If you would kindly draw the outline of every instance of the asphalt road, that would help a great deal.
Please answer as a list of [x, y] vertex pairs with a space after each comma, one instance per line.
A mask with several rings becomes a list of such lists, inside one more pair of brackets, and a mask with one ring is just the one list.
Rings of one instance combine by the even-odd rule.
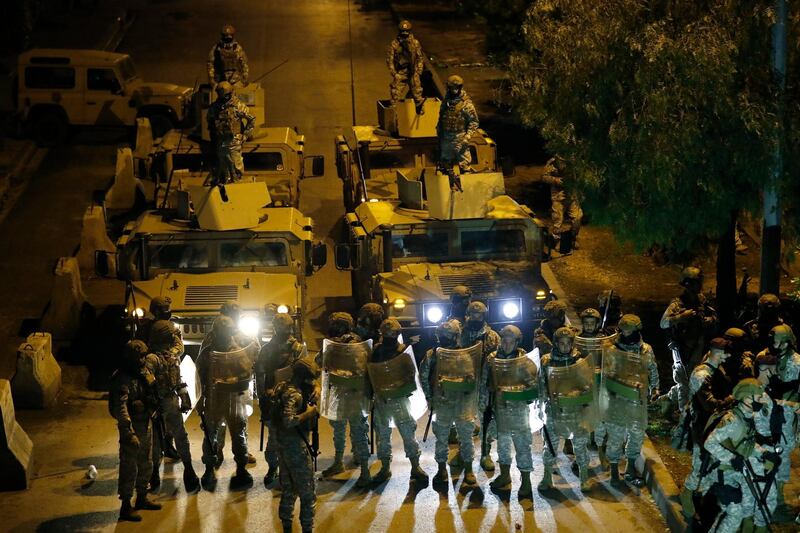
[[[244, 1], [229, 4], [207, 0], [161, 0], [148, 3], [120, 49], [132, 54], [143, 78], [191, 85], [204, 75], [206, 55], [223, 21], [233, 23], [249, 55], [254, 76], [289, 58], [289, 62], [266, 78], [268, 123], [297, 126], [306, 134], [307, 153], [326, 155], [326, 176], [303, 182], [301, 210], [315, 219], [317, 234], [332, 244], [331, 235], [341, 212], [341, 187], [334, 170], [333, 137], [351, 123], [350, 50], [346, 0]], [[168, 467], [158, 500], [166, 507], [160, 512], [148, 512], [142, 525], [116, 524], [116, 430], [103, 401], [81, 392], [85, 377], [80, 368], [67, 368], [68, 393], [64, 403], [49, 413], [23, 412], [17, 416], [36, 444], [38, 478], [30, 491], [0, 495], [0, 513], [6, 531], [153, 530], [279, 530], [277, 494], [266, 490], [260, 482], [265, 470], [263, 456], [252, 470], [257, 484], [249, 492], [229, 492], [226, 480], [234, 471], [229, 451], [217, 493], [186, 496], [180, 484], [181, 468]], [[458, 476], [445, 495], [428, 488], [416, 492], [408, 486], [409, 465], [397, 436], [394, 443], [393, 477], [387, 485], [368, 491], [355, 490], [356, 471], [318, 484], [317, 529], [323, 531], [588, 531], [615, 529], [627, 531], [659, 531], [666, 527], [646, 491], [611, 488], [607, 474], [599, 474], [589, 497], [582, 496], [563, 456], [561, 477], [556, 475], [557, 491], [544, 497], [536, 491], [534, 501], [518, 502], [515, 494], [520, 481], [514, 468], [514, 491], [502, 498], [489, 492], [487, 475], [478, 472], [480, 489], [461, 494]], [[14, 274], [18, 284], [0, 283], [0, 302], [16, 302], [7, 312], [0, 304], [2, 326], [12, 330], [20, 313], [37, 314], [50, 288], [24, 282], [26, 270], [38, 274], [30, 279], [44, 279], [58, 255], [68, 255], [77, 243], [80, 217], [93, 189], [99, 188], [113, 170], [114, 143], [101, 146], [78, 144], [53, 151], [10, 218], [0, 228], [0, 251], [21, 261], [0, 264], [0, 280]], [[351, 15], [357, 121], [375, 123], [375, 100], [388, 92], [383, 53], [395, 30], [389, 15], [383, 12], [362, 13], [353, 8]], [[336, 271], [330, 263], [310, 280], [312, 316], [348, 305], [349, 276]], [[325, 420], [320, 422], [322, 449], [320, 469], [327, 467], [332, 457], [331, 429]], [[188, 422], [196, 469], [199, 465], [201, 435], [195, 415]], [[423, 445], [422, 466], [432, 475], [436, 470], [431, 439]], [[87, 465], [95, 463], [101, 475], [93, 484], [80, 480]], [[541, 441], [536, 435], [534, 484], [541, 479]], [[258, 428], [256, 415], [250, 421], [250, 447], [257, 447]], [[306, 334], [320, 338], [313, 329]], [[421, 440], [424, 418], [418, 432]]]

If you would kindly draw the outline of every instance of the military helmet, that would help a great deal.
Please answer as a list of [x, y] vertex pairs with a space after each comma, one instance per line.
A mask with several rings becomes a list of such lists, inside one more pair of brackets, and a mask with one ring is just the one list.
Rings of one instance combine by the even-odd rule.
[[216, 92], [220, 97], [234, 93], [233, 92], [233, 86], [227, 81], [221, 81], [216, 87]]
[[451, 75], [447, 80], [447, 87], [450, 88], [458, 88], [458, 89], [462, 88], [464, 83], [463, 78], [457, 75]]
[[387, 318], [381, 322], [379, 329], [381, 335], [386, 336], [393, 337], [397, 337], [400, 333], [402, 329], [401, 325], [397, 319], [393, 318]]
[[132, 340], [127, 342], [124, 351], [124, 356], [126, 360], [133, 362], [138, 362], [142, 357], [147, 355], [149, 350], [145, 342], [138, 340]]
[[739, 328], [732, 327], [728, 329], [724, 332], [723, 336], [726, 340], [733, 341], [739, 341], [745, 339], [747, 334], [746, 335], [745, 331]]
[[559, 327], [554, 333], [554, 342], [561, 338], [571, 338], [573, 341], [576, 335], [575, 331], [571, 328], [567, 327]]
[[457, 298], [469, 298], [472, 296], [472, 292], [470, 288], [466, 286], [462, 285], [458, 285], [453, 288], [451, 295], [451, 301]]
[[764, 293], [758, 300], [758, 308], [775, 309], [779, 309], [781, 305], [780, 299], [774, 294], [770, 293]]
[[592, 308], [588, 308], [584, 310], [579, 315], [580, 319], [589, 318], [594, 318], [598, 321], [602, 319], [600, 312], [596, 309]]
[[774, 340], [781, 342], [789, 342], [792, 347], [796, 347], [796, 338], [791, 327], [785, 324], [781, 324], [772, 328], [770, 332], [770, 337]]
[[384, 310], [382, 306], [376, 303], [371, 302], [365, 304], [359, 309], [358, 316], [359, 319], [367, 317], [375, 318], [379, 317], [381, 321], [384, 317]]
[[598, 295], [598, 303], [601, 308], [606, 306], [609, 302], [609, 297], [612, 308], [616, 307], [617, 308], [621, 307], [622, 300], [618, 292], [607, 289], [608, 290], [601, 291]]
[[232, 40], [235, 34], [235, 29], [233, 25], [229, 24], [226, 24], [222, 27], [221, 32], [221, 37], [223, 40], [227, 38]]
[[488, 311], [487, 307], [483, 302], [477, 301], [472, 301], [467, 307], [467, 314], [476, 313], [480, 313], [485, 316]]
[[148, 343], [149, 345], [154, 347], [158, 346], [159, 347], [171, 344], [175, 335], [175, 326], [168, 320], [156, 320], [151, 327]]
[[236, 325], [233, 320], [229, 317], [224, 315], [219, 315], [214, 321], [212, 327], [213, 332], [218, 335], [222, 336], [231, 337], [236, 333]]
[[733, 389], [732, 395], [736, 400], [740, 401], [749, 396], [758, 396], [764, 393], [764, 387], [754, 378], [746, 378], [739, 381]]
[[642, 322], [639, 316], [632, 314], [626, 314], [621, 317], [618, 326], [620, 330], [629, 329], [633, 329], [636, 331], [641, 331], [642, 327]]
[[410, 32], [412, 28], [412, 24], [407, 20], [403, 20], [398, 24], [398, 28], [399, 32]]
[[551, 300], [545, 304], [544, 308], [544, 312], [547, 318], [554, 319], [559, 318], [565, 314], [567, 309], [566, 305], [562, 301], [556, 300]]
[[156, 296], [151, 300], [149, 308], [150, 312], [155, 315], [161, 312], [167, 312], [170, 310], [172, 301], [169, 296]]
[[520, 329], [516, 326], [512, 325], [506, 325], [500, 330], [499, 334], [501, 338], [508, 337], [513, 337], [516, 342], [520, 342], [522, 339], [522, 333]]
[[228, 300], [221, 305], [219, 311], [221, 315], [227, 316], [232, 318], [236, 318], [240, 313], [241, 309], [238, 303], [232, 300]]
[[276, 332], [280, 331], [287, 332], [291, 331], [294, 324], [292, 317], [286, 313], [279, 313], [274, 316], [273, 322], [273, 328]]
[[442, 337], [457, 338], [461, 333], [461, 325], [459, 321], [454, 319], [452, 319], [444, 322], [437, 326], [436, 333], [437, 337]]
[[693, 266], [689, 266], [684, 268], [681, 273], [680, 278], [680, 285], [684, 286], [691, 281], [702, 283], [703, 279], [703, 275], [702, 270], [698, 267]]
[[328, 325], [330, 329], [336, 329], [346, 332], [352, 331], [354, 324], [353, 318], [349, 313], [343, 312], [332, 312], [328, 318]]

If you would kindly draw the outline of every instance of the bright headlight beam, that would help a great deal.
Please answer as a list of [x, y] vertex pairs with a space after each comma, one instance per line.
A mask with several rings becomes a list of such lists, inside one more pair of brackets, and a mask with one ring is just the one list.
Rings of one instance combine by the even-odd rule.
[[505, 302], [502, 307], [502, 313], [506, 319], [513, 319], [519, 316], [520, 309], [516, 302]]
[[441, 308], [436, 306], [430, 307], [426, 310], [426, 319], [431, 323], [437, 323], [441, 320], [443, 316], [443, 312]]
[[254, 337], [258, 335], [260, 328], [260, 322], [258, 317], [252, 316], [245, 316], [240, 318], [238, 325], [239, 331], [246, 336], [250, 337]]
[[282, 304], [277, 307], [277, 312], [280, 313], [288, 313], [289, 311], [288, 306], [284, 305], [286, 304]]

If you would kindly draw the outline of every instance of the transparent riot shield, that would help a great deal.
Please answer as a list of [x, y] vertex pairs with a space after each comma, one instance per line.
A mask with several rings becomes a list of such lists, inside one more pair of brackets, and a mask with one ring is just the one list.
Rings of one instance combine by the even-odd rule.
[[[273, 385], [274, 387], [279, 383], [290, 380], [292, 376], [292, 361], [287, 365], [278, 369], [274, 370], [273, 375], [274, 380]], [[307, 348], [304, 342], [301, 353], [299, 358], [307, 357]]]
[[253, 374], [253, 360], [252, 355], [254, 350], [253, 345], [227, 352], [211, 351], [210, 364], [210, 379], [216, 390], [220, 392], [243, 392], [249, 389]]
[[639, 352], [626, 352], [611, 345], [605, 347], [603, 353], [603, 362], [602, 377], [599, 398], [599, 407], [602, 420], [608, 422], [619, 425], [626, 426], [635, 421], [639, 422], [644, 426], [647, 422], [647, 406], [648, 382], [647, 363]]
[[581, 353], [584, 357], [591, 357], [597, 370], [597, 379], [599, 383], [602, 366], [602, 360], [603, 348], [606, 346], [612, 346], [618, 335], [616, 332], [611, 335], [594, 337], [585, 337], [577, 336], [575, 339], [575, 346]]
[[590, 432], [595, 428], [598, 419], [596, 394], [594, 361], [592, 357], [583, 357], [573, 364], [564, 367], [548, 366], [546, 370], [547, 374], [547, 398], [549, 402], [548, 412], [554, 417], [551, 421], [555, 423], [567, 433], [573, 433], [580, 429]]
[[[540, 367], [540, 356], [537, 348], [523, 356], [510, 359], [491, 358], [490, 366], [491, 378], [494, 385], [495, 405], [501, 402], [511, 402], [520, 406], [528, 411], [528, 422], [531, 432], [538, 431], [544, 424], [544, 415], [539, 401], [538, 374]], [[498, 426], [510, 426], [515, 423], [512, 419], [501, 419], [500, 413], [496, 412]]]
[[376, 397], [383, 400], [398, 399], [407, 399], [409, 413], [415, 420], [419, 420], [427, 410], [427, 401], [420, 383], [418, 371], [411, 346], [407, 346], [404, 352], [394, 357], [388, 361], [376, 363], [372, 362], [368, 363], [367, 367], [371, 385]]
[[458, 349], [437, 348], [436, 375], [436, 382], [443, 392], [472, 392], [477, 390], [478, 378], [480, 376], [483, 345], [481, 341], [468, 348]]
[[368, 358], [372, 348], [372, 340], [356, 343], [338, 343], [324, 338], [322, 349], [322, 359], [323, 365], [321, 381], [320, 415], [330, 420], [343, 420], [360, 414], [365, 415], [369, 410], [369, 398], [368, 394], [369, 384], [367, 369]]
[[[201, 381], [194, 362], [192, 358], [187, 355], [182, 359], [180, 366], [180, 373], [182, 381], [186, 384], [193, 411], [197, 404], [198, 400], [202, 394], [202, 390]], [[185, 423], [192, 411], [181, 414]]]

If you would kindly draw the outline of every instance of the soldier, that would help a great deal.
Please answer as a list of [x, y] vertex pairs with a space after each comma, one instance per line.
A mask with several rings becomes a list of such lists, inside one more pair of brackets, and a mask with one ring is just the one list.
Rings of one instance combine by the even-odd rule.
[[722, 336], [728, 343], [728, 351], [731, 355], [723, 364], [723, 368], [728, 378], [729, 384], [729, 393], [738, 382], [742, 379], [755, 377], [755, 368], [754, 361], [755, 357], [749, 349], [749, 341], [746, 333], [742, 330], [738, 328], [728, 328]]
[[769, 293], [764, 293], [758, 300], [758, 305], [757, 318], [746, 323], [743, 328], [749, 338], [751, 344], [750, 351], [757, 354], [763, 350], [767, 349], [770, 344], [770, 333], [773, 328], [784, 323], [780, 315], [780, 309], [781, 303], [779, 299], [776, 295]]
[[225, 24], [222, 29], [219, 42], [214, 45], [210, 51], [207, 62], [208, 78], [213, 90], [220, 83], [224, 81], [236, 86], [246, 86], [248, 82], [249, 72], [248, 60], [243, 48], [235, 39], [235, 28], [229, 24]]
[[216, 163], [214, 175], [215, 185], [239, 180], [242, 176], [244, 171], [242, 156], [242, 146], [245, 140], [249, 140], [253, 137], [255, 117], [249, 110], [247, 106], [234, 95], [232, 85], [226, 81], [218, 83], [216, 90], [218, 97], [209, 108], [207, 116], [208, 126], [216, 152]]
[[[159, 358], [156, 368], [156, 380], [161, 414], [166, 432], [173, 436], [177, 445], [177, 450], [184, 467], [183, 480], [187, 492], [195, 492], [199, 487], [199, 479], [193, 467], [190, 446], [182, 415], [190, 411], [192, 407], [186, 384], [183, 380], [180, 371], [180, 363], [183, 352], [183, 344], [177, 350], [173, 343], [176, 328], [169, 320], [160, 320], [155, 322], [151, 328], [149, 346], [152, 353]], [[151, 490], [156, 490], [160, 483], [161, 443], [158, 438], [154, 438], [153, 459], [153, 471], [150, 483]]]
[[577, 196], [574, 192], [567, 193], [563, 183], [566, 173], [564, 161], [561, 157], [556, 156], [547, 161], [541, 181], [550, 185], [551, 199], [551, 218], [552, 228], [551, 232], [554, 239], [557, 243], [561, 238], [565, 216], [571, 225], [574, 242], [573, 247], [577, 249], [577, 239], [581, 226], [581, 222], [583, 215]]
[[542, 393], [547, 398], [546, 409], [549, 437], [554, 448], [551, 452], [550, 445], [545, 446], [543, 457], [544, 475], [539, 487], [540, 491], [553, 488], [552, 473], [556, 458], [553, 452], [557, 453], [563, 440], [571, 439], [578, 468], [582, 492], [589, 489], [588, 467], [589, 461], [588, 446], [589, 434], [596, 418], [594, 396], [595, 370], [593, 361], [584, 358], [575, 346], [575, 333], [571, 328], [561, 327], [554, 334], [554, 345], [552, 351], [541, 358], [540, 386]]
[[363, 340], [371, 339], [374, 347], [380, 340], [380, 334], [379, 329], [385, 315], [383, 307], [376, 303], [365, 303], [359, 310], [357, 317], [356, 325], [353, 332]]
[[700, 484], [703, 456], [704, 430], [709, 419], [713, 413], [723, 411], [731, 407], [733, 399], [727, 387], [720, 388], [715, 386], [718, 375], [725, 379], [723, 367], [724, 363], [730, 356], [729, 349], [730, 343], [722, 338], [713, 338], [710, 344], [710, 350], [701, 363], [693, 370], [689, 379], [689, 387], [690, 405], [688, 413], [692, 445], [692, 457], [691, 470], [685, 481], [680, 494], [680, 499], [683, 509], [683, 513], [688, 519], [695, 515], [694, 495], [700, 488]]
[[[605, 331], [611, 332], [615, 331], [622, 315], [622, 300], [617, 291], [611, 290], [605, 290], [598, 294], [598, 310], [601, 316], [605, 317], [604, 327]], [[608, 305], [608, 311], [605, 310]]]
[[[428, 475], [419, 467], [420, 451], [415, 435], [416, 421], [411, 412], [409, 397], [404, 395], [398, 397], [381, 393], [377, 385], [372, 370], [370, 370], [370, 379], [375, 390], [374, 405], [374, 423], [378, 446], [377, 455], [382, 464], [381, 469], [373, 479], [374, 483], [383, 483], [392, 477], [390, 467], [392, 458], [391, 435], [391, 424], [392, 420], [402, 436], [406, 457], [411, 461], [411, 479], [427, 485]], [[408, 346], [397, 341], [402, 327], [395, 318], [387, 318], [380, 324], [381, 342], [374, 348], [369, 364], [384, 363], [408, 354]], [[416, 371], [412, 355], [411, 364]]]
[[[345, 471], [343, 459], [346, 441], [347, 424], [350, 424], [350, 438], [354, 456], [361, 468], [361, 474], [357, 482], [357, 487], [367, 487], [371, 482], [368, 463], [369, 455], [369, 428], [366, 414], [370, 408], [365, 388], [366, 382], [362, 379], [359, 384], [363, 386], [350, 388], [332, 379], [327, 379], [327, 388], [322, 394], [336, 399], [336, 407], [333, 414], [336, 418], [328, 418], [333, 430], [333, 438], [335, 454], [333, 464], [321, 473], [327, 478]], [[362, 343], [360, 337], [351, 332], [354, 326], [352, 317], [346, 312], [333, 312], [328, 319], [328, 338], [331, 344], [320, 353], [326, 374], [330, 369], [324, 352], [330, 350], [334, 352], [337, 347], [344, 344], [352, 345], [359, 352], [346, 352], [341, 348], [339, 353], [349, 355], [354, 359], [356, 355], [369, 354], [370, 344]], [[347, 367], [354, 370], [358, 362], [352, 360]]]
[[277, 384], [272, 392], [273, 400], [271, 407], [271, 425], [275, 430], [280, 468], [280, 482], [282, 490], [279, 506], [279, 515], [285, 533], [292, 532], [292, 522], [295, 500], [299, 497], [301, 505], [300, 510], [300, 521], [303, 533], [312, 532], [316, 502], [313, 457], [314, 452], [309, 445], [309, 436], [313, 422], [319, 415], [318, 409], [313, 400], [317, 388], [316, 383], [319, 372], [315, 362], [307, 357], [302, 357], [291, 362], [291, 379]]
[[541, 321], [540, 325], [534, 332], [534, 347], [539, 349], [540, 357], [551, 351], [553, 335], [557, 329], [566, 325], [566, 305], [562, 302], [558, 300], [550, 300], [544, 307], [545, 318]]
[[623, 454], [623, 444], [627, 438], [625, 453], [627, 460], [625, 479], [637, 487], [644, 484], [636, 469], [635, 462], [640, 454], [643, 443], [647, 420], [647, 408], [648, 396], [644, 393], [645, 387], [651, 399], [659, 396], [659, 376], [654, 354], [651, 346], [642, 340], [641, 333], [642, 325], [641, 320], [637, 315], [627, 314], [620, 319], [619, 328], [620, 332], [614, 344], [614, 350], [603, 354], [603, 379], [610, 378], [608, 370], [625, 367], [624, 374], [634, 374], [642, 381], [630, 385], [637, 396], [636, 400], [631, 399], [621, 391], [609, 391], [608, 384], [603, 387], [602, 393], [607, 394], [607, 412], [605, 418], [608, 435], [607, 454], [610, 465], [612, 483], [620, 483], [618, 464]]
[[[160, 510], [162, 506], [147, 499], [148, 481], [152, 471], [151, 454], [152, 448], [151, 421], [158, 404], [154, 393], [155, 377], [150, 368], [156, 363], [153, 357], [148, 355], [147, 345], [139, 339], [126, 343], [122, 367], [112, 377], [110, 387], [109, 410], [116, 419], [119, 432], [120, 454], [118, 491], [121, 502], [120, 521], [141, 521], [141, 517], [135, 510]], [[135, 486], [137, 494], [135, 505], [130, 506]]]
[[244, 487], [252, 485], [252, 477], [246, 469], [248, 461], [247, 432], [246, 393], [250, 386], [253, 370], [252, 356], [247, 349], [239, 346], [234, 339], [236, 328], [232, 318], [221, 316], [214, 320], [213, 343], [198, 355], [197, 366], [203, 389], [202, 407], [206, 425], [203, 443], [203, 462], [206, 468], [201, 480], [203, 488], [210, 491], [215, 490], [218, 446], [215, 441], [223, 422], [228, 428], [232, 443], [232, 450], [236, 464], [236, 472], [231, 481], [232, 486]]
[[[530, 400], [506, 396], [504, 389], [504, 384], [499, 378], [501, 368], [511, 361], [523, 363], [519, 368], [523, 370], [530, 370], [530, 365], [534, 365], [533, 375], [529, 372], [523, 382], [515, 384], [528, 390], [536, 389], [535, 366], [519, 345], [522, 339], [522, 332], [515, 326], [509, 325], [500, 330], [501, 343], [497, 351], [490, 355], [481, 380], [481, 394], [480, 407], [483, 412], [490, 401], [490, 396], [494, 396], [494, 417], [496, 421], [500, 473], [490, 484], [493, 491], [509, 490], [511, 485], [510, 469], [511, 465], [511, 447], [513, 442], [516, 458], [516, 463], [521, 475], [521, 485], [517, 496], [522, 499], [533, 497], [530, 476], [533, 467], [532, 460], [532, 437], [530, 425]], [[519, 377], [524, 371], [510, 373]]]
[[268, 428], [268, 438], [265, 454], [268, 470], [264, 478], [264, 484], [268, 487], [277, 479], [279, 463], [277, 449], [277, 442], [274, 436], [275, 431], [268, 416], [271, 406], [271, 398], [268, 392], [276, 386], [275, 372], [280, 369], [289, 367], [293, 362], [303, 356], [304, 347], [293, 335], [294, 322], [291, 316], [285, 313], [278, 313], [273, 320], [273, 337], [260, 350], [255, 365], [256, 385], [263, 422]]
[[771, 352], [778, 357], [776, 373], [770, 380], [769, 385], [770, 395], [774, 398], [794, 402], [800, 401], [800, 355], [795, 351], [796, 339], [790, 326], [782, 324], [772, 328], [770, 335], [770, 347], [760, 353]]
[[671, 302], [665, 311], [661, 319], [660, 325], [662, 329], [669, 329], [671, 334], [671, 345], [675, 344], [685, 368], [691, 371], [700, 361], [705, 349], [706, 336], [717, 327], [717, 317], [716, 312], [706, 301], [705, 297], [702, 293], [703, 281], [703, 274], [700, 268], [691, 266], [683, 269], [680, 279], [680, 284], [683, 288], [682, 294]]
[[437, 128], [440, 146], [440, 165], [452, 174], [453, 165], [458, 165], [461, 173], [473, 171], [470, 166], [471, 156], [469, 148], [472, 135], [477, 131], [479, 124], [477, 112], [469, 96], [463, 89], [463, 80], [460, 76], [454, 75], [448, 78], [446, 95], [441, 105]]
[[424, 57], [420, 43], [411, 32], [412, 25], [409, 21], [404, 20], [399, 23], [398, 30], [398, 36], [394, 39], [389, 47], [386, 60], [392, 79], [390, 90], [392, 105], [404, 99], [411, 93], [416, 105], [417, 113], [422, 115], [423, 91], [420, 78], [424, 68]]
[[479, 344], [475, 350], [458, 350], [458, 341], [462, 333], [460, 323], [455, 320], [450, 320], [438, 325], [436, 333], [439, 347], [428, 350], [420, 367], [420, 378], [430, 410], [435, 419], [432, 424], [433, 432], [436, 438], [435, 451], [435, 459], [438, 465], [438, 471], [433, 480], [435, 485], [446, 488], [448, 479], [447, 465], [449, 434], [451, 428], [455, 428], [464, 472], [464, 488], [474, 487], [477, 483], [472, 467], [474, 452], [472, 439], [477, 413], [477, 385], [481, 354]]

